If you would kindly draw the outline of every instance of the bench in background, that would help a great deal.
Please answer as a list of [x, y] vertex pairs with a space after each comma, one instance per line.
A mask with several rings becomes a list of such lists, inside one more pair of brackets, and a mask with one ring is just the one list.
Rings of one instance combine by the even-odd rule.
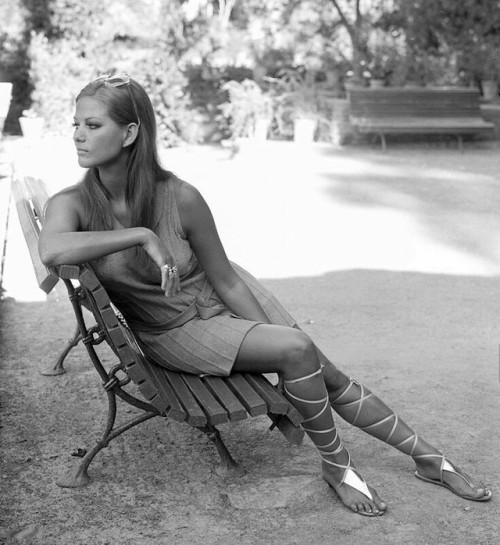
[[[48, 269], [41, 263], [37, 248], [39, 235], [48, 194], [42, 180], [27, 178], [13, 180], [12, 188], [18, 213], [40, 288], [49, 293], [60, 279], [64, 282], [77, 320], [78, 332], [60, 357], [57, 374], [64, 372], [62, 361], [71, 348], [81, 340], [87, 349], [88, 355], [98, 374], [108, 398], [108, 411], [107, 422], [101, 440], [89, 451], [85, 453], [80, 463], [57, 481], [58, 486], [69, 487], [83, 486], [90, 481], [87, 469], [98, 452], [108, 445], [110, 441], [129, 429], [156, 416], [168, 417], [188, 424], [206, 433], [216, 446], [224, 469], [229, 470], [237, 466], [223, 442], [216, 425], [267, 414], [272, 422], [271, 427], [277, 427], [291, 443], [300, 444], [304, 433], [300, 425], [302, 417], [289, 402], [265, 376], [257, 374], [234, 374], [225, 378], [173, 372], [152, 363], [145, 356], [123, 317], [113, 306], [105, 290], [89, 266], [61, 266], [56, 270]], [[140, 414], [119, 425], [115, 425], [117, 412], [117, 396], [126, 403], [140, 410]], [[106, 341], [116, 356], [117, 364], [106, 369], [94, 347]], [[83, 309], [89, 310], [96, 324], [88, 325]], [[130, 382], [135, 383], [135, 389], [125, 388]]]
[[374, 134], [379, 136], [383, 150], [386, 151], [386, 135], [393, 134], [446, 134], [453, 135], [458, 139], [459, 149], [463, 150], [463, 135], [469, 135], [494, 133], [494, 124], [484, 120], [481, 114], [479, 99], [479, 91], [471, 88], [422, 88], [389, 87], [380, 89], [360, 88], [353, 88], [348, 91], [350, 123], [359, 134]]

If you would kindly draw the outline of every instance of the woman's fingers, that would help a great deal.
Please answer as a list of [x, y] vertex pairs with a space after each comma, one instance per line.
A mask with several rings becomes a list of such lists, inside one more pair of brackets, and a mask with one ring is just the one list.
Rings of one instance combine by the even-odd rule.
[[166, 264], [161, 267], [161, 276], [162, 278], [161, 287], [167, 297], [171, 296], [178, 292], [180, 288], [180, 284], [177, 266], [173, 265]]

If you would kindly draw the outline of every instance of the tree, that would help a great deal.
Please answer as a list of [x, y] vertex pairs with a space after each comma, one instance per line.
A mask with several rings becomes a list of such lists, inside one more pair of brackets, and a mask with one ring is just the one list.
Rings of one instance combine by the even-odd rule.
[[[492, 72], [497, 74], [500, 67], [500, 3], [492, 0], [463, 0], [459, 2], [452, 0], [421, 0], [414, 2], [398, 0], [394, 11], [387, 19], [400, 28], [405, 34], [410, 58], [419, 60], [424, 65], [434, 58], [444, 61], [447, 57], [454, 59], [449, 68], [457, 71], [466, 71], [472, 77], [478, 79]], [[425, 71], [425, 65], [420, 68]]]

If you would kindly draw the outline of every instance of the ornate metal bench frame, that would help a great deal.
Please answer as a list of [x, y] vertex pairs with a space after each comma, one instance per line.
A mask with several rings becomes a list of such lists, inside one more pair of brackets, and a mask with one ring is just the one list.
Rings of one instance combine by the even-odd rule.
[[[77, 325], [76, 332], [58, 358], [56, 364], [42, 373], [52, 375], [59, 375], [65, 372], [63, 363], [68, 353], [81, 340], [100, 378], [108, 399], [108, 412], [104, 432], [93, 448], [76, 454], [82, 456], [81, 462], [58, 479], [57, 484], [63, 487], [77, 487], [86, 485], [90, 480], [88, 469], [95, 456], [115, 438], [131, 428], [157, 416], [168, 417], [188, 424], [205, 433], [214, 444], [220, 456], [223, 470], [230, 471], [238, 466], [222, 440], [216, 425], [229, 421], [233, 422], [267, 413], [272, 422], [271, 428], [277, 427], [291, 443], [300, 444], [304, 433], [300, 425], [302, 417], [274, 385], [265, 376], [250, 374], [234, 374], [229, 377], [200, 376], [173, 372], [149, 362], [122, 316], [113, 306], [105, 290], [89, 266], [60, 266], [57, 270], [45, 268], [38, 257], [37, 243], [48, 193], [42, 180], [27, 177], [13, 180], [12, 188], [21, 224], [28, 246], [40, 288], [48, 294], [61, 278], [64, 282], [76, 317]], [[119, 425], [115, 422], [118, 410], [117, 396], [127, 404], [141, 410], [140, 414]], [[107, 370], [94, 347], [107, 341], [119, 362]], [[143, 400], [123, 388], [131, 382], [135, 383]], [[96, 323], [88, 326], [83, 312], [84, 308], [90, 311]]]

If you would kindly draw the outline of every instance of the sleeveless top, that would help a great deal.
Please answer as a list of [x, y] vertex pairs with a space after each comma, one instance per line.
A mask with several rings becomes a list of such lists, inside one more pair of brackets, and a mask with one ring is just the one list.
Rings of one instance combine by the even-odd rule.
[[[180, 283], [180, 292], [167, 298], [161, 287], [161, 271], [153, 262], [144, 267], [138, 265], [136, 248], [114, 253], [92, 262], [92, 267], [115, 305], [127, 320], [132, 330], [139, 331], [159, 331], [178, 327], [196, 315], [200, 315], [205, 319], [223, 312], [229, 312], [212, 288], [204, 271], [201, 267], [182, 229], [176, 203], [175, 195], [181, 181], [172, 176], [166, 182], [157, 182], [157, 195], [155, 201], [155, 222], [158, 227], [157, 233], [172, 255], [178, 268]], [[117, 229], [123, 228], [117, 221]]]

